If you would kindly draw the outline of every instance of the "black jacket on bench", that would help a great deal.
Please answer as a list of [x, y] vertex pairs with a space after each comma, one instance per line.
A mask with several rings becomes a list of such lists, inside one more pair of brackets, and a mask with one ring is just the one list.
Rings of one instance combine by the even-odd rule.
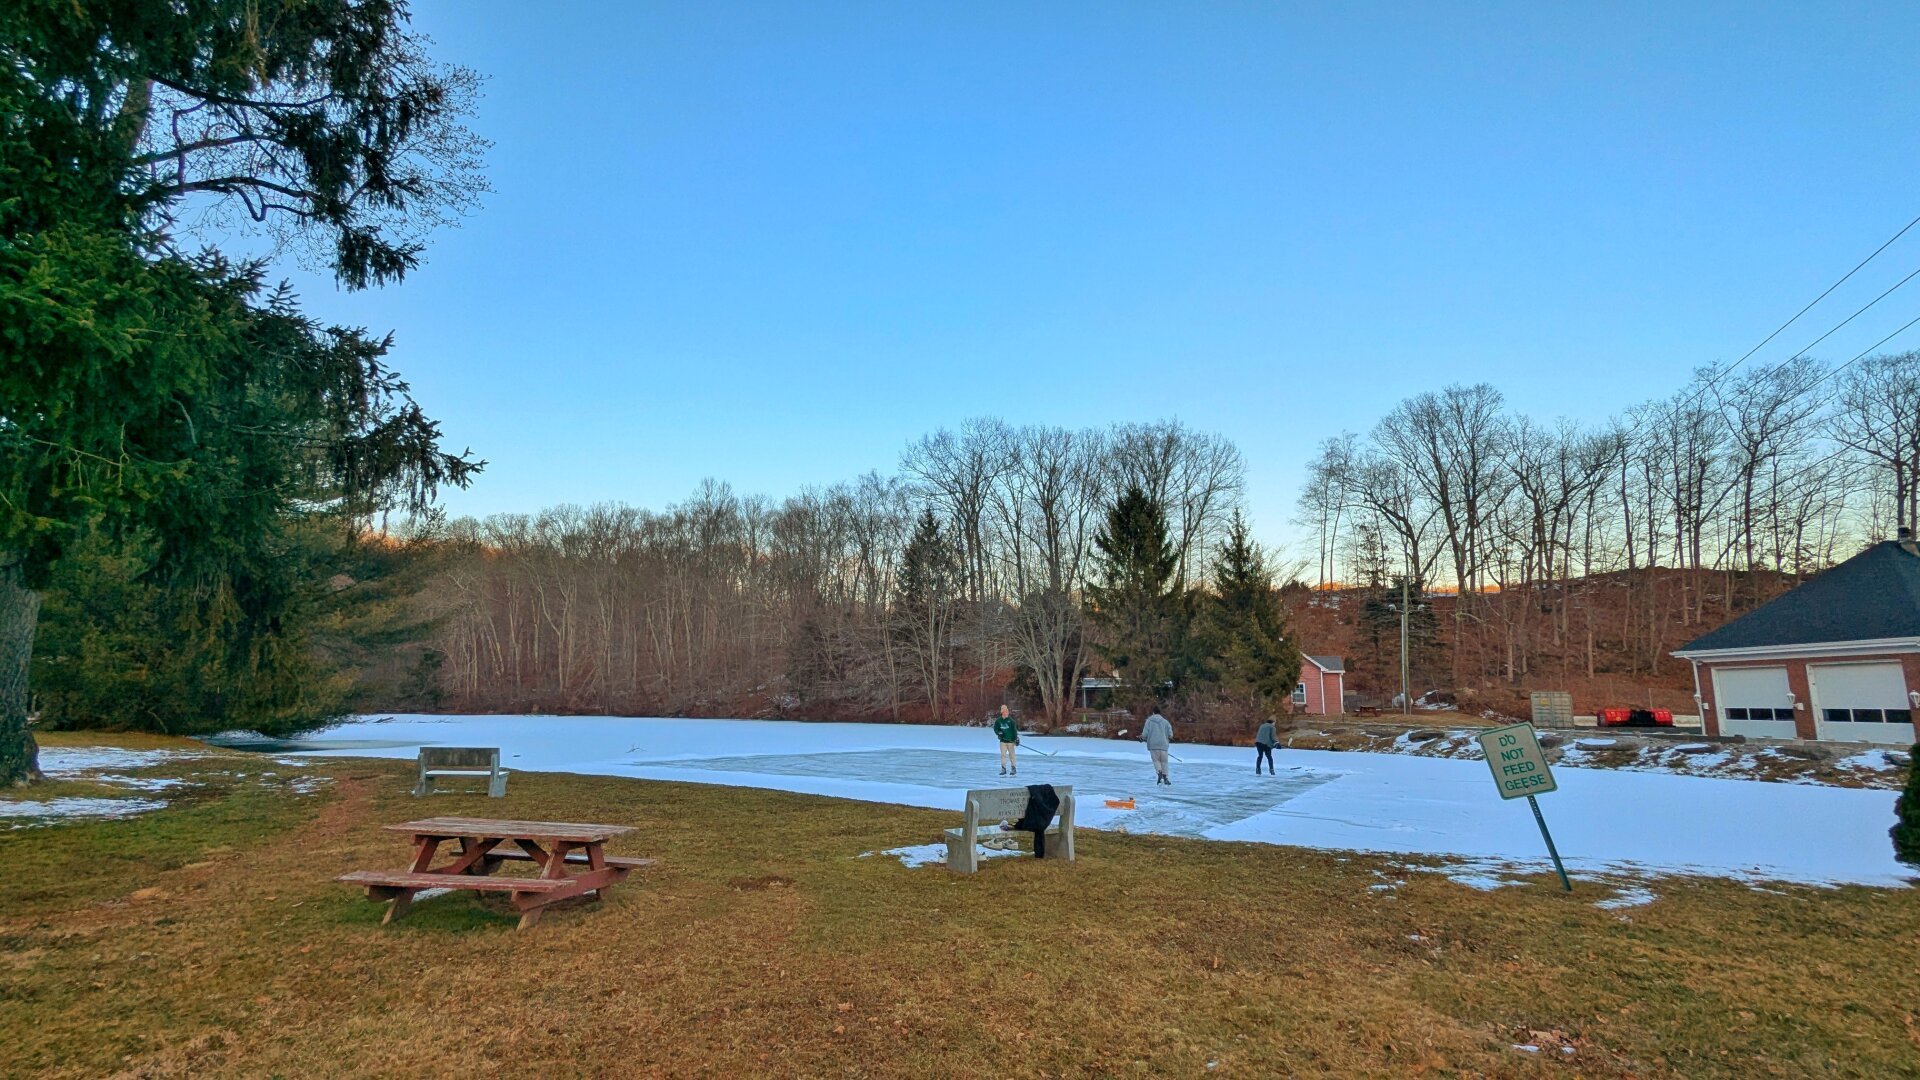
[[1027, 785], [1028, 799], [1025, 814], [1012, 826], [1015, 830], [1032, 832], [1034, 836], [1034, 850], [1036, 858], [1044, 858], [1045, 833], [1058, 812], [1060, 798], [1052, 785], [1048, 784]]

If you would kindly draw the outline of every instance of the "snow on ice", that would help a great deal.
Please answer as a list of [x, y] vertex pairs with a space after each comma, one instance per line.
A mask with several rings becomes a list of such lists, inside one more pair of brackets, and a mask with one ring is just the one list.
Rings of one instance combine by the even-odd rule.
[[[1537, 830], [1524, 804], [1500, 801], [1483, 762], [1382, 753], [1280, 750], [1280, 776], [1254, 776], [1251, 749], [1175, 744], [1171, 788], [1155, 787], [1144, 749], [1134, 742], [1072, 737], [1030, 738], [1021, 751], [1019, 777], [999, 777], [993, 738], [985, 729], [967, 727], [599, 717], [397, 716], [347, 722], [274, 752], [410, 758], [422, 744], [498, 746], [510, 768], [755, 787], [957, 811], [966, 789], [1042, 782], [1073, 785], [1081, 827], [1465, 860], [1454, 876], [1487, 888], [1511, 883], [1497, 874], [1551, 872]], [[1905, 885], [1913, 873], [1894, 860], [1887, 836], [1895, 793], [1618, 770], [1557, 768], [1560, 790], [1540, 799], [1564, 859], [1581, 877], [1686, 874], [1820, 884]], [[1136, 811], [1110, 809], [1103, 801], [1132, 797]]]

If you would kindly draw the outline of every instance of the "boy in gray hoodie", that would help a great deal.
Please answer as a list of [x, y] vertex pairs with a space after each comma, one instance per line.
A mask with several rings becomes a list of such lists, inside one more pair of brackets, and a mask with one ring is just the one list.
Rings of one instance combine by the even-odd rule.
[[1263, 760], [1270, 776], [1274, 774], [1274, 766], [1272, 754], [1276, 741], [1276, 731], [1274, 722], [1269, 718], [1261, 724], [1255, 737], [1256, 755], [1256, 775], [1260, 774]]
[[1157, 784], [1171, 785], [1168, 775], [1169, 749], [1173, 733], [1169, 721], [1156, 710], [1146, 719], [1141, 736], [1148, 748], [1156, 772]]

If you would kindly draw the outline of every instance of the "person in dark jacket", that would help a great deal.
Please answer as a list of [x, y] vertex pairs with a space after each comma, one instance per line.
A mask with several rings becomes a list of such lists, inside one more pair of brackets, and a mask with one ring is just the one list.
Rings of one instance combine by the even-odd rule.
[[998, 717], [993, 720], [992, 729], [999, 741], [1001, 775], [1017, 775], [1016, 751], [1019, 744], [1019, 734], [1016, 722], [1011, 718], [1009, 707], [1003, 704], [1000, 708]]
[[1255, 737], [1256, 759], [1256, 775], [1260, 774], [1263, 760], [1270, 776], [1275, 773], [1272, 754], [1276, 741], [1276, 731], [1274, 722], [1269, 718], [1261, 724]]

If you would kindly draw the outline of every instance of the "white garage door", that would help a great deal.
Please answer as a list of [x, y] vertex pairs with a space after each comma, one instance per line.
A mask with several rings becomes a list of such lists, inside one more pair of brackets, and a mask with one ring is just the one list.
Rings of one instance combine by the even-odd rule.
[[1753, 737], [1790, 739], [1795, 737], [1793, 706], [1786, 667], [1736, 667], [1712, 669], [1716, 701], [1722, 734], [1735, 734]]
[[1809, 665], [1811, 696], [1821, 738], [1907, 745], [1915, 740], [1910, 700], [1901, 665], [1897, 662]]

